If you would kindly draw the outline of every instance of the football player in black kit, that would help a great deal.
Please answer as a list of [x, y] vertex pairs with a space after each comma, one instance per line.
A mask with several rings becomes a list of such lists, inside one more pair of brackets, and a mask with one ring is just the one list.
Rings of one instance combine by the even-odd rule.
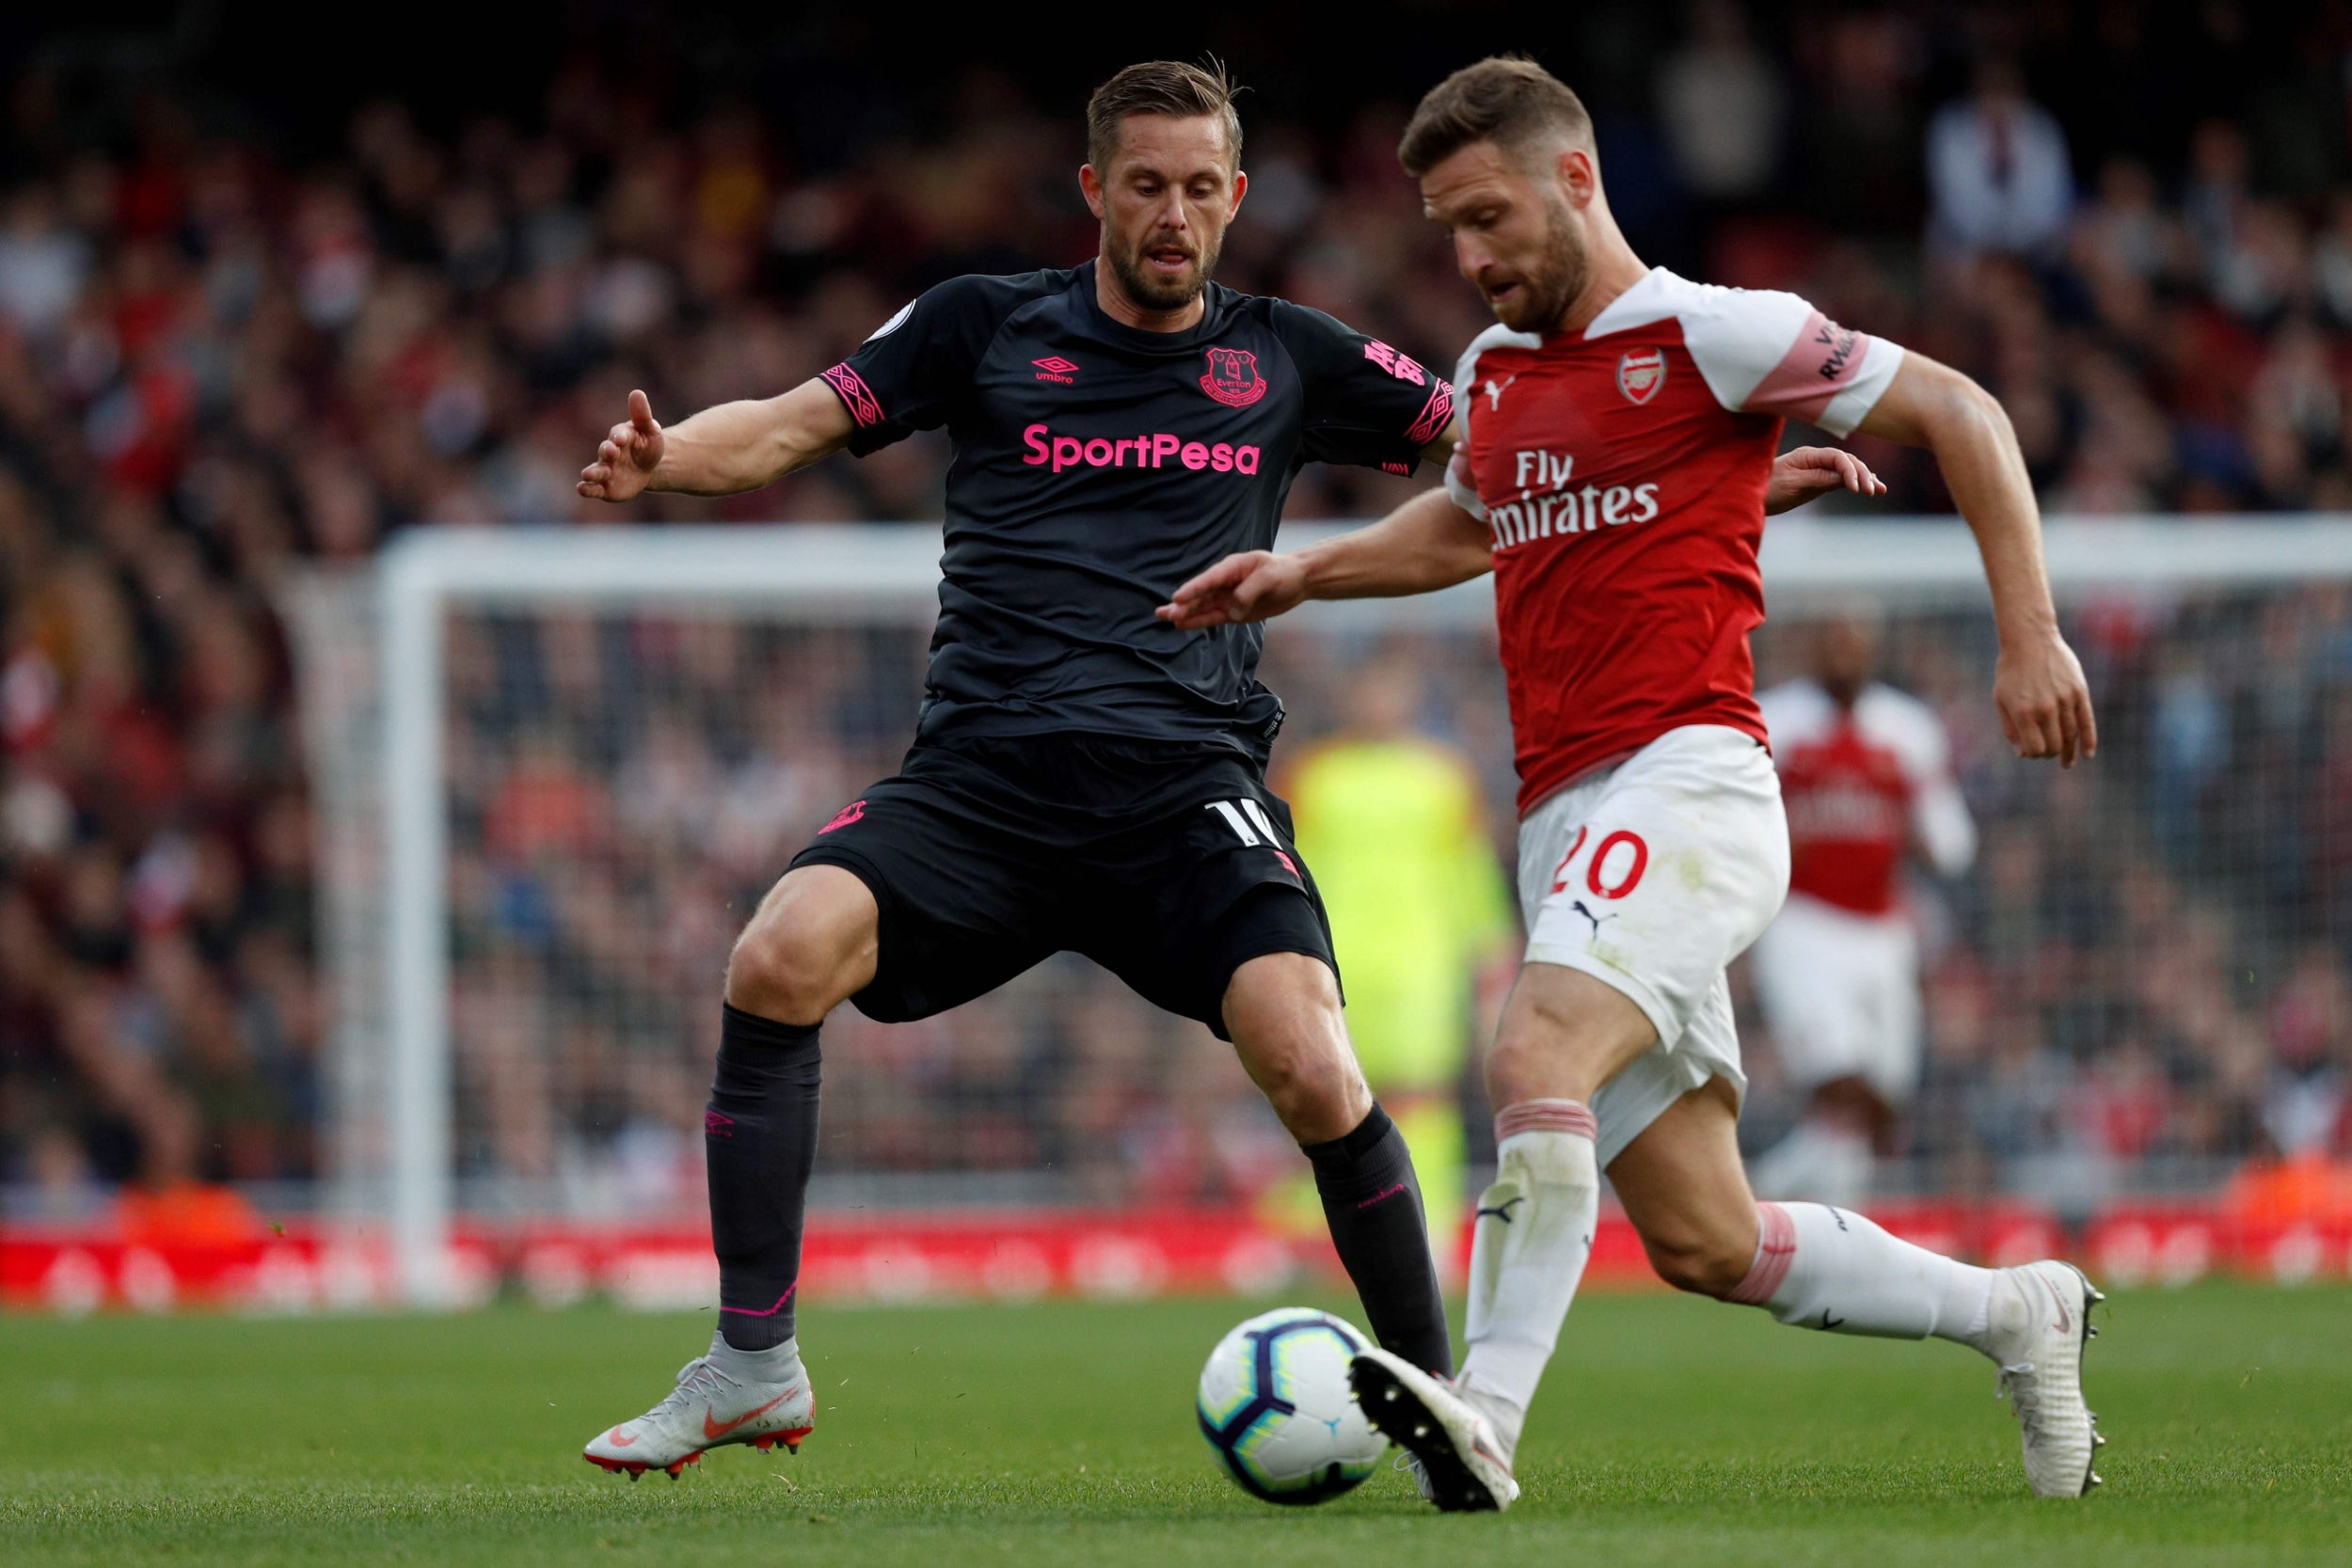
[[1179, 632], [1153, 613], [1180, 582], [1233, 551], [1270, 546], [1293, 478], [1311, 459], [1406, 472], [1451, 430], [1452, 390], [1439, 376], [1322, 313], [1211, 283], [1224, 230], [1247, 191], [1232, 87], [1216, 70], [1155, 61], [1125, 69], [1092, 96], [1082, 190], [1101, 223], [1101, 256], [1075, 268], [949, 280], [912, 302], [845, 362], [774, 400], [723, 404], [664, 428], [639, 392], [580, 479], [580, 495], [623, 502], [648, 489], [720, 495], [756, 488], [844, 448], [862, 455], [928, 428], [951, 434], [941, 606], [915, 737], [901, 772], [845, 804], [764, 899], [731, 954], [707, 1141], [710, 1208], [722, 1282], [718, 1333], [660, 1405], [596, 1437], [585, 1456], [611, 1470], [678, 1469], [720, 1443], [797, 1444], [814, 1421], [793, 1317], [804, 1196], [816, 1148], [819, 1024], [846, 998], [882, 1022], [923, 1018], [983, 994], [1059, 950], [1086, 953], [1150, 1000], [1227, 1037], [1311, 1163], [1337, 1246], [1379, 1342], [1440, 1374], [1451, 1370], [1445, 1318], [1408, 1152], [1366, 1086], [1347, 1040], [1327, 918], [1263, 770], [1283, 708], [1253, 674], [1263, 635], [1256, 624]]
[[648, 489], [713, 495], [755, 489], [845, 448], [862, 456], [922, 429], [950, 432], [941, 607], [915, 736], [901, 771], [842, 807], [768, 895], [733, 948], [707, 1132], [709, 1198], [722, 1298], [713, 1341], [655, 1409], [597, 1434], [585, 1457], [612, 1471], [677, 1470], [721, 1443], [797, 1446], [814, 1421], [793, 1317], [805, 1194], [817, 1145], [819, 1024], [846, 998], [877, 1021], [918, 1020], [985, 993], [1059, 950], [1086, 953], [1150, 1000], [1226, 1037], [1311, 1163], [1334, 1241], [1380, 1344], [1441, 1376], [1452, 1370], [1445, 1317], [1408, 1150], [1368, 1090], [1348, 1043], [1327, 921], [1264, 769], [1283, 708], [1254, 674], [1263, 633], [1256, 623], [1182, 632], [1154, 614], [1179, 584], [1233, 552], [1269, 546], [1292, 480], [1307, 461], [1363, 464], [1403, 475], [1451, 451], [1453, 391], [1438, 374], [1323, 313], [1211, 283], [1224, 231], [1247, 192], [1232, 87], [1219, 71], [1156, 61], [1122, 70], [1090, 98], [1083, 194], [1102, 224], [1099, 258], [1072, 269], [951, 279], [911, 302], [844, 362], [773, 400], [727, 404], [661, 427], [640, 391], [580, 476], [581, 496], [623, 502]]

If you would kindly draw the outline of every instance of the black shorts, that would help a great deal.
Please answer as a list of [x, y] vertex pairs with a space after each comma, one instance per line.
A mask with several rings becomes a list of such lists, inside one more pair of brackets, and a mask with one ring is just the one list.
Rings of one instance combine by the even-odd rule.
[[1232, 972], [1252, 958], [1283, 951], [1313, 955], [1338, 973], [1323, 902], [1293, 843], [1289, 808], [1266, 787], [1261, 769], [1238, 752], [1091, 736], [1057, 736], [917, 744], [898, 773], [844, 808], [790, 863], [840, 865], [864, 879], [880, 906], [879, 963], [873, 982], [850, 998], [869, 1019], [898, 1022], [931, 1016], [992, 990], [1060, 950], [1092, 958], [1152, 1004], [1200, 1022], [1226, 1038], [1221, 1002]]

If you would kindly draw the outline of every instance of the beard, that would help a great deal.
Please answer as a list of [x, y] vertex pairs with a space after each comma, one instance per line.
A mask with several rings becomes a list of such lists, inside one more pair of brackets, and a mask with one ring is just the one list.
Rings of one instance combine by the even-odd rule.
[[1105, 245], [1105, 254], [1120, 290], [1137, 306], [1151, 311], [1173, 311], [1186, 307], [1200, 294], [1213, 274], [1221, 251], [1217, 242], [1189, 243], [1190, 263], [1181, 274], [1170, 276], [1150, 272], [1143, 263], [1144, 252], [1155, 246], [1184, 242], [1171, 242], [1154, 233], [1145, 235], [1133, 245], [1115, 250]]
[[1501, 323], [1514, 331], [1542, 334], [1556, 325], [1584, 290], [1590, 278], [1589, 255], [1564, 202], [1550, 205], [1546, 214], [1546, 241], [1541, 257], [1530, 271], [1513, 279], [1521, 286], [1506, 299], [1488, 299], [1490, 309]]

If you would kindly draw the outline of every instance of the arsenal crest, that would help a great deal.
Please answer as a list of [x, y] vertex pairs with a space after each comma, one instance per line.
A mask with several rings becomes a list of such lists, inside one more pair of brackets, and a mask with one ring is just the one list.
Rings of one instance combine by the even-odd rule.
[[1646, 404], [1661, 387], [1666, 373], [1666, 359], [1662, 348], [1651, 347], [1646, 349], [1628, 352], [1621, 357], [1616, 375], [1618, 388], [1629, 401], [1638, 405]]
[[1267, 390], [1267, 383], [1259, 373], [1254, 353], [1216, 346], [1205, 351], [1209, 372], [1199, 379], [1202, 389], [1218, 402], [1232, 407], [1247, 407], [1261, 400]]

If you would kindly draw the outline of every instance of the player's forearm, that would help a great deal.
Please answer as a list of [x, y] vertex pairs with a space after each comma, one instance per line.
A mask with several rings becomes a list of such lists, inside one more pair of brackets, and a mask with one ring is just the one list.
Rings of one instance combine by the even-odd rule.
[[662, 457], [649, 483], [648, 489], [706, 496], [728, 495], [759, 488], [839, 449], [851, 428], [836, 399], [818, 383], [811, 382], [775, 399], [731, 402], [707, 408], [666, 429]]
[[1443, 490], [1432, 490], [1409, 500], [1377, 523], [1322, 543], [1297, 553], [1305, 575], [1306, 597], [1323, 599], [1399, 596], [1435, 591], [1466, 581], [1492, 569], [1488, 530], [1454, 505]]
[[1969, 377], [1916, 354], [1908, 356], [1887, 394], [1860, 427], [1867, 433], [1932, 451], [1955, 503], [1978, 540], [1993, 600], [1996, 625], [2006, 646], [2056, 631], [2056, 619], [2043, 555], [2040, 514], [2011, 422], [1996, 400]]
[[1968, 381], [1931, 430], [1931, 444], [1955, 502], [1976, 537], [1991, 592], [1997, 628], [2005, 644], [2054, 632], [2057, 623], [2044, 558], [2039, 510], [2013, 428], [1995, 399]]

